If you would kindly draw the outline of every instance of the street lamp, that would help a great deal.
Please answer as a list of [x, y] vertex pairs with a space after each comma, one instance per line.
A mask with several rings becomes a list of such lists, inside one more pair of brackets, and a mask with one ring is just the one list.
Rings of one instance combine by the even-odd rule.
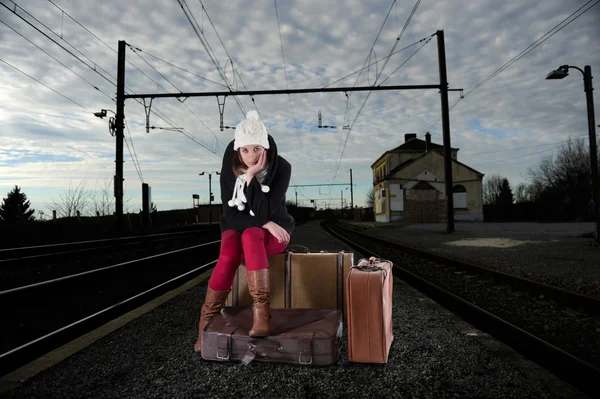
[[595, 128], [595, 121], [593, 95], [592, 76], [590, 65], [586, 65], [583, 70], [575, 66], [563, 65], [551, 72], [547, 75], [546, 79], [550, 80], [555, 79], [562, 79], [568, 75], [569, 68], [575, 68], [583, 74], [584, 84], [584, 90], [586, 94], [589, 139], [591, 170], [592, 188], [593, 214], [595, 222], [595, 232], [596, 240], [600, 243], [600, 188], [598, 180], [598, 169], [597, 152]]
[[213, 196], [211, 184], [212, 176], [213, 173], [217, 175], [221, 175], [218, 171], [210, 172], [204, 172], [204, 171], [198, 174], [201, 176], [206, 174], [204, 173], [208, 174], [209, 178], [209, 224], [212, 224], [212, 201], [214, 197]]

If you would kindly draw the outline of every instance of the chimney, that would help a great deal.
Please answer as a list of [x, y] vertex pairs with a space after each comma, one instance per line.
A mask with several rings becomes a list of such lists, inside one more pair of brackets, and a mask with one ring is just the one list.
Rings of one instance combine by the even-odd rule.
[[428, 131], [425, 136], [426, 138], [425, 152], [429, 152], [431, 148], [431, 135]]
[[417, 134], [415, 133], [407, 133], [409, 134], [405, 134], [405, 142], [406, 142], [412, 139], [417, 137]]

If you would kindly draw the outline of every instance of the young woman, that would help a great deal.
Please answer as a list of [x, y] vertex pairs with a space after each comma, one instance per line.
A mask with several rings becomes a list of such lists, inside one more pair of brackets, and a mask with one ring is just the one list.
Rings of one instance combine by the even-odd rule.
[[278, 155], [275, 142], [258, 116], [257, 111], [250, 111], [244, 120], [237, 125], [234, 139], [228, 146], [224, 154], [220, 177], [221, 195], [223, 206], [223, 214], [220, 219], [221, 237], [221, 245], [219, 258], [209, 281], [205, 300], [201, 310], [198, 339], [195, 345], [195, 351], [199, 352], [202, 348], [202, 331], [209, 321], [222, 309], [231, 290], [236, 271], [243, 258], [247, 268], [247, 280], [250, 293], [253, 298], [253, 326], [248, 335], [254, 337], [263, 337], [269, 335], [271, 314], [268, 257], [283, 252], [288, 244], [295, 225], [295, 219], [288, 213], [285, 202], [291, 174], [291, 165], [282, 157]]

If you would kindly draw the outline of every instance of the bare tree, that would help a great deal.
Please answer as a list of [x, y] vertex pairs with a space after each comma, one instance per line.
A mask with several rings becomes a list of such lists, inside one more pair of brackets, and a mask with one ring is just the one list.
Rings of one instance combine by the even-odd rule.
[[101, 216], [112, 215], [115, 209], [114, 191], [113, 184], [113, 178], [109, 179], [105, 179], [101, 186], [97, 181], [93, 196], [91, 198], [91, 203], [93, 210], [95, 216], [97, 214]]
[[86, 183], [84, 179], [77, 186], [73, 187], [72, 181], [70, 181], [68, 187], [62, 192], [58, 194], [58, 199], [51, 198], [51, 205], [54, 210], [56, 210], [58, 217], [71, 217], [76, 215], [78, 210], [82, 216], [86, 213], [90, 197], [90, 193], [86, 187]]
[[366, 195], [366, 203], [367, 207], [374, 208], [375, 201], [374, 188], [370, 188]]
[[571, 218], [588, 214], [591, 197], [591, 177], [589, 152], [584, 139], [575, 139], [569, 138], [559, 149], [555, 158], [551, 156], [543, 158], [539, 165], [529, 169], [528, 173], [531, 184], [534, 188], [534, 198], [541, 201], [542, 196], [547, 203], [550, 198], [553, 204], [561, 208]]
[[520, 203], [533, 202], [535, 198], [535, 188], [533, 185], [529, 185], [525, 183], [520, 183], [515, 187], [514, 194], [515, 203]]
[[484, 181], [482, 189], [483, 193], [483, 203], [486, 205], [496, 203], [498, 197], [501, 191], [503, 178], [498, 174], [492, 174], [487, 177], [487, 180]]

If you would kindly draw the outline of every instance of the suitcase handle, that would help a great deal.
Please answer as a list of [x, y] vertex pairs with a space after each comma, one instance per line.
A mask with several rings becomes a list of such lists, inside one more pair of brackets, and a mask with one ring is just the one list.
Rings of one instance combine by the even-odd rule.
[[310, 251], [308, 247], [301, 245], [290, 245], [286, 248], [285, 252], [300, 253], [310, 253]]
[[264, 357], [266, 358], [270, 352], [281, 352], [284, 350], [283, 346], [276, 342], [272, 341], [261, 341], [253, 340], [248, 343], [248, 348], [244, 356], [241, 360], [241, 363], [245, 365], [249, 364], [256, 356]]

